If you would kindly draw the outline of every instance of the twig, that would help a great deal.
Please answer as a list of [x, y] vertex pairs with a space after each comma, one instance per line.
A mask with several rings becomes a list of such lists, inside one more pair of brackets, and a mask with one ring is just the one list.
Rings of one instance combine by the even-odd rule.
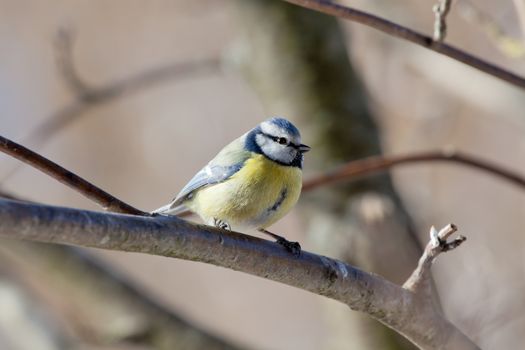
[[89, 95], [89, 91], [94, 89], [82, 79], [80, 77], [76, 68], [72, 57], [73, 53], [73, 34], [70, 30], [63, 28], [59, 29], [54, 41], [54, 49], [56, 64], [57, 68], [60, 70], [60, 74], [64, 81], [75, 95], [81, 97]]
[[50, 117], [46, 119], [30, 133], [26, 139], [31, 141], [35, 145], [41, 145], [46, 141], [55, 133], [79, 118], [84, 112], [101, 104], [106, 103], [127, 94], [139, 91], [145, 87], [167, 81], [171, 79], [202, 73], [216, 71], [219, 65], [219, 61], [212, 59], [197, 61], [170, 64], [143, 72], [131, 77], [114, 82], [110, 84], [92, 89], [87, 91], [78, 99], [56, 112]]
[[430, 37], [422, 34], [410, 29], [371, 14], [340, 5], [328, 0], [285, 0], [285, 1], [330, 15], [357, 22], [388, 34], [411, 42], [454, 59], [507, 82], [525, 90], [525, 78], [465, 52], [459, 49], [439, 41], [435, 41]]
[[433, 11], [435, 15], [434, 28], [434, 35], [433, 37], [435, 41], [442, 41], [446, 38], [447, 30], [446, 18], [450, 10], [452, 0], [439, 0], [439, 2], [433, 6]]
[[[73, 101], [60, 109], [44, 120], [24, 137], [30, 145], [39, 146], [45, 143], [52, 136], [79, 118], [86, 112], [95, 107], [131, 93], [139, 91], [146, 87], [176, 78], [181, 78], [198, 74], [210, 73], [219, 71], [220, 65], [220, 58], [213, 58], [187, 62], [173, 63], [150, 69], [132, 76], [102, 86], [94, 86], [85, 82], [80, 76], [75, 66], [72, 54], [73, 39], [71, 32], [62, 28], [58, 33], [54, 43], [57, 65], [62, 77], [75, 96]], [[1, 182], [5, 181], [13, 175], [19, 168], [16, 166], [6, 171], [2, 176]]]
[[197, 74], [210, 73], [219, 71], [220, 65], [220, 58], [205, 59], [188, 62], [173, 63], [150, 69], [124, 79], [98, 86], [86, 83], [80, 76], [75, 66], [72, 53], [73, 40], [71, 32], [61, 28], [55, 40], [55, 54], [58, 68], [63, 79], [75, 95], [75, 100], [46, 119], [30, 133], [27, 139], [34, 145], [39, 145], [48, 140], [50, 136], [78, 118], [84, 112], [88, 109], [115, 99], [129, 93], [136, 92], [145, 87], [167, 81], [174, 78], [180, 78]]
[[[299, 258], [281, 250], [270, 242], [233, 232], [222, 232], [210, 227], [197, 226], [174, 217], [143, 218], [149, 215], [122, 202], [77, 176], [39, 155], [7, 139], [0, 137], [0, 150], [32, 165], [77, 190], [108, 209], [121, 212], [137, 214], [137, 216], [118, 216], [72, 209], [43, 206], [0, 199], [0, 236], [40, 241], [148, 253], [206, 262], [246, 272], [302, 288], [346, 303], [354, 310], [363, 311], [396, 330], [424, 349], [456, 348], [467, 349], [477, 349], [474, 344], [439, 313], [431, 303], [431, 297], [423, 303], [408, 282], [406, 290], [373, 275], [369, 275], [339, 261], [303, 252]], [[428, 263], [436, 254], [434, 250], [426, 250], [420, 267], [412, 274], [425, 276]], [[450, 244], [446, 243], [447, 234], [442, 234], [434, 245], [444, 251], [453, 248], [461, 242], [457, 241]], [[405, 294], [405, 290], [413, 294]]]
[[432, 263], [439, 254], [452, 250], [456, 248], [466, 241], [466, 237], [460, 235], [452, 241], [447, 241], [450, 236], [457, 231], [457, 227], [453, 224], [449, 224], [438, 232], [432, 225], [430, 231], [430, 239], [420, 259], [417, 267], [407, 281], [404, 283], [403, 288], [407, 289], [426, 298], [431, 298], [430, 281], [430, 271]]
[[321, 186], [376, 173], [403, 164], [431, 162], [448, 162], [455, 163], [471, 167], [487, 172], [511, 183], [525, 190], [525, 177], [519, 174], [487, 161], [468, 155], [457, 152], [447, 151], [432, 151], [396, 156], [376, 156], [350, 162], [333, 171], [317, 176], [305, 181], [303, 185], [303, 191], [310, 191]]
[[143, 253], [203, 262], [236, 270], [293, 286], [343, 302], [354, 310], [364, 312], [399, 332], [423, 349], [478, 349], [471, 341], [431, 306], [422, 306], [414, 293], [375, 275], [367, 273], [340, 261], [303, 251], [298, 258], [275, 243], [239, 233], [223, 231], [212, 227], [196, 225], [174, 217], [144, 217], [95, 212], [68, 208], [29, 204], [0, 199], [0, 233], [2, 237]]
[[[303, 191], [307, 192], [323, 186], [386, 170], [396, 166], [404, 164], [440, 161], [456, 163], [468, 166], [488, 172], [525, 189], [525, 177], [496, 165], [469, 155], [447, 151], [435, 151], [397, 156], [377, 156], [349, 162], [336, 170], [317, 176], [305, 181], [303, 185]], [[139, 210], [125, 203], [99, 188], [42, 156], [0, 135], [0, 150], [26, 163], [35, 167], [99, 204], [106, 210], [137, 215], [151, 215]], [[188, 216], [190, 212], [184, 212], [181, 217]]]
[[73, 173], [44, 157], [4, 137], [0, 136], [0, 151], [10, 155], [19, 160], [36, 168], [76, 191], [100, 205], [106, 210], [121, 213], [146, 216], [151, 214], [144, 212], [129, 205], [114, 197], [108, 193]]
[[[53, 299], [55, 303], [65, 293], [69, 295], [73, 292], [74, 297], [68, 298], [66, 304], [53, 305], [53, 312], [65, 314], [69, 327], [73, 327], [77, 333], [87, 330], [85, 337], [95, 334], [95, 340], [100, 340], [101, 335], [110, 337], [112, 342], [140, 335], [140, 343], [155, 342], [152, 338], [162, 336], [164, 344], [168, 347], [183, 344], [188, 349], [234, 350], [238, 348], [226, 341], [209, 334], [163, 306], [136, 287], [122, 275], [112, 270], [110, 266], [86, 250], [68, 246], [48, 245], [4, 241], [0, 246], [0, 260], [4, 263], [8, 261], [12, 265], [8, 267], [16, 276], [32, 294], [38, 294], [42, 298], [41, 302], [49, 304], [50, 300], [42, 296], [42, 286], [51, 281], [60, 281], [59, 286], [53, 283]], [[127, 317], [134, 320], [133, 324], [140, 323], [142, 327], [132, 327], [126, 332], [109, 327], [100, 326], [100, 314], [86, 313], [85, 309], [95, 308], [108, 303], [112, 303], [111, 318]], [[33, 202], [7, 192], [0, 188], [0, 197], [29, 203]], [[80, 323], [78, 319], [79, 311], [83, 315]], [[60, 269], [56, 268], [57, 264], [61, 265]], [[104, 296], [95, 295], [102, 292]], [[82, 293], [75, 292], [81, 289]]]

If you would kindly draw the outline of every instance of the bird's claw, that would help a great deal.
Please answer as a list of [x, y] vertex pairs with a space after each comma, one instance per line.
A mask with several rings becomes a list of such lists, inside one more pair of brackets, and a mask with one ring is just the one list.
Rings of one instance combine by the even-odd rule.
[[215, 218], [213, 219], [214, 223], [214, 226], [220, 229], [228, 231], [231, 231], [231, 226], [226, 222], [222, 220]]
[[299, 243], [300, 242], [297, 242], [289, 241], [282, 237], [278, 237], [280, 238], [277, 238], [276, 242], [281, 245], [288, 251], [296, 257], [299, 257], [301, 253], [301, 247]]

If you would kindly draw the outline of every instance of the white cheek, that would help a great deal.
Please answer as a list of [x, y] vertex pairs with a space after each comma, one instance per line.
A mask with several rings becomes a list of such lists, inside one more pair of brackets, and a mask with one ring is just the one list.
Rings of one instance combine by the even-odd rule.
[[262, 147], [263, 152], [270, 158], [278, 161], [284, 163], [289, 163], [293, 161], [295, 155], [289, 151], [289, 149], [273, 142], [267, 144]]
[[257, 134], [256, 137], [256, 142], [259, 147], [261, 147], [261, 149], [267, 144], [269, 140], [265, 137], [263, 135]]
[[262, 146], [262, 148], [263, 152], [268, 155], [271, 156], [273, 156], [273, 158], [278, 158], [279, 153], [280, 155], [281, 148], [277, 143], [273, 142], [269, 142]]

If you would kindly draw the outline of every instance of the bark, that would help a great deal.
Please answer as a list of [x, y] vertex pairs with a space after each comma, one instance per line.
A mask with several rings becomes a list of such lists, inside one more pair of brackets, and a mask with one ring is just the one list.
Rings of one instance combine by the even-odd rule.
[[477, 349], [475, 345], [436, 310], [427, 298], [418, 298], [417, 294], [392, 283], [376, 275], [367, 273], [343, 262], [303, 251], [300, 257], [289, 254], [284, 248], [275, 243], [234, 232], [224, 232], [211, 227], [190, 223], [175, 217], [146, 217], [94, 212], [75, 209], [32, 204], [0, 199], [0, 236], [51, 243], [66, 244], [159, 255], [209, 263], [254, 275], [293, 286], [343, 302], [354, 310], [364, 312], [399, 332], [423, 349]]

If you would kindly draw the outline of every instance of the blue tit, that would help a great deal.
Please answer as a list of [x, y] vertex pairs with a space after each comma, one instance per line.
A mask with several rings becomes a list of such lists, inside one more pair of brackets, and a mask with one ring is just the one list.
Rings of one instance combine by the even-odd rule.
[[303, 154], [311, 148], [301, 143], [301, 137], [297, 128], [288, 120], [275, 117], [263, 122], [226, 146], [203, 168], [192, 178], [171, 203], [156, 210], [152, 213], [174, 215], [188, 209], [200, 216], [205, 223], [228, 230], [256, 229], [273, 237], [281, 244], [294, 253], [301, 252], [298, 242], [289, 242], [285, 238], [267, 231], [266, 228], [285, 216], [297, 202], [302, 188], [302, 176]]

